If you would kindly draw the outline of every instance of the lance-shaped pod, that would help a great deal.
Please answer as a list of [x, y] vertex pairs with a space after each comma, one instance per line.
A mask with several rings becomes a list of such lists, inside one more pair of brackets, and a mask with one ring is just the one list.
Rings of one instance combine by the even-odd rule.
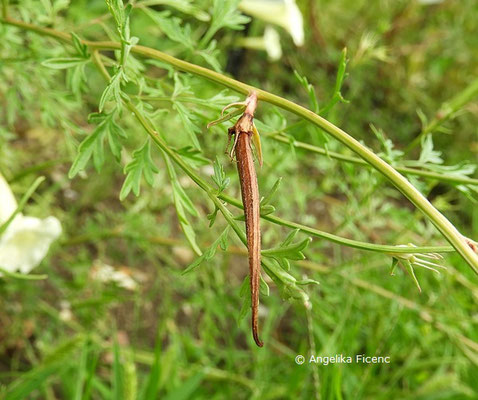
[[261, 261], [260, 205], [260, 200], [256, 173], [254, 165], [251, 143], [254, 134], [258, 135], [253, 123], [254, 112], [257, 105], [257, 96], [253, 91], [246, 100], [246, 107], [244, 112], [235, 125], [229, 129], [229, 134], [235, 136], [233, 151], [235, 154], [241, 189], [241, 194], [244, 208], [248, 253], [251, 296], [252, 322], [252, 330], [254, 341], [259, 347], [263, 347], [263, 342], [259, 339], [258, 328], [259, 291], [260, 285]]

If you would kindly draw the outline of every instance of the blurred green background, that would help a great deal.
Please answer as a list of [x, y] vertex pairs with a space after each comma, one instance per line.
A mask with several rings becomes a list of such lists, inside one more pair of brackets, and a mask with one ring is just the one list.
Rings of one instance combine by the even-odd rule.
[[[85, 82], [74, 87], [72, 72], [45, 68], [43, 60], [71, 55], [72, 48], [38, 34], [0, 24], [0, 169], [19, 199], [39, 174], [47, 178], [27, 204], [25, 214], [43, 217], [54, 215], [62, 222], [63, 234], [34, 273], [49, 275], [45, 280], [33, 281], [0, 277], [0, 399], [67, 399], [160, 398], [171, 399], [474, 399], [478, 398], [478, 287], [475, 275], [457, 254], [446, 255], [441, 264], [448, 268], [439, 274], [416, 268], [421, 294], [406, 271], [399, 268], [390, 276], [390, 256], [352, 249], [315, 238], [305, 251], [306, 261], [291, 262], [290, 274], [299, 279], [316, 279], [321, 285], [303, 286], [310, 298], [310, 310], [301, 301], [285, 300], [268, 277], [270, 295], [261, 297], [261, 336], [266, 345], [260, 350], [251, 340], [249, 315], [239, 318], [243, 301], [239, 291], [248, 270], [245, 247], [230, 234], [229, 247], [186, 276], [180, 273], [196, 258], [182, 232], [172, 198], [173, 191], [162, 155], [153, 147], [152, 156], [158, 169], [152, 187], [143, 183], [139, 197], [132, 194], [120, 202], [124, 165], [131, 160], [132, 151], [143, 144], [147, 135], [125, 109], [117, 122], [128, 135], [120, 162], [108, 152], [100, 173], [91, 166], [70, 181], [67, 174], [83, 136], [94, 131], [87, 115], [96, 111], [106, 83], [91, 63], [85, 67]], [[209, 68], [214, 66], [242, 81], [307, 106], [310, 98], [294, 75], [294, 70], [314, 86], [319, 106], [327, 104], [333, 94], [342, 50], [347, 47], [347, 75], [340, 91], [348, 103], [338, 103], [324, 116], [397, 166], [413, 166], [445, 173], [462, 173], [462, 163], [478, 161], [478, 101], [473, 95], [433, 132], [433, 146], [450, 170], [435, 168], [420, 159], [420, 147], [400, 155], [429, 122], [472, 84], [478, 76], [478, 3], [474, 0], [452, 1], [322, 0], [296, 1], [304, 17], [305, 44], [297, 48], [286, 31], [278, 27], [283, 56], [272, 62], [264, 51], [238, 46], [245, 37], [262, 37], [266, 23], [255, 17], [240, 30], [219, 29], [214, 36], [215, 47], [202, 56], [197, 50], [209, 24], [213, 1], [133, 2], [130, 30], [140, 43]], [[260, 103], [257, 115], [262, 136], [264, 167], [258, 170], [260, 192], [265, 195], [281, 176], [282, 182], [272, 201], [277, 216], [345, 237], [367, 242], [389, 244], [440, 245], [446, 243], [436, 230], [401, 194], [370, 168], [344, 162], [289, 145], [290, 138], [350, 156], [350, 151], [294, 116]], [[193, 167], [211, 183], [212, 162], [217, 156], [231, 182], [225, 193], [240, 198], [236, 167], [223, 152], [227, 141], [225, 124], [206, 130], [206, 123], [216, 118], [230, 96], [241, 97], [201, 78], [183, 74], [176, 76], [162, 64], [137, 59], [131, 69], [135, 78], [124, 88], [135, 100], [150, 95], [148, 87], [168, 98], [180, 85], [190, 87], [182, 94], [207, 101], [221, 93], [219, 104], [187, 104], [203, 153]], [[13, 18], [93, 40], [115, 39], [115, 29], [106, 4], [101, 0], [10, 1], [9, 15]], [[467, 236], [478, 238], [478, 214], [472, 188], [410, 176], [411, 181]], [[204, 251], [227, 226], [220, 214], [212, 228], [206, 216], [215, 210], [202, 191], [178, 169], [178, 180], [199, 213], [189, 217], [198, 244]], [[153, 115], [165, 140], [177, 149], [192, 144], [171, 101], [144, 101], [145, 109]], [[309, 355], [361, 354], [391, 356], [391, 364], [308, 364]], [[192, 50], [170, 36], [144, 8], [163, 19], [177, 19], [194, 44]], [[276, 247], [291, 230], [262, 221], [263, 248]], [[136, 282], [130, 290], [97, 277], [106, 264]], [[301, 353], [307, 362], [298, 366], [293, 359]], [[280, 131], [286, 144], [271, 137]]]

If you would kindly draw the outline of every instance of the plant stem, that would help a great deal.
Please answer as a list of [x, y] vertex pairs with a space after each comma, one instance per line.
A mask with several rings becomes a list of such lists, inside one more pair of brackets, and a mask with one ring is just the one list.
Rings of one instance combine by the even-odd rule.
[[[180, 70], [205, 78], [243, 94], [247, 94], [254, 91], [258, 94], [258, 100], [266, 102], [293, 113], [321, 128], [345, 145], [382, 174], [431, 221], [447, 240], [457, 251], [474, 271], [478, 275], [478, 255], [473, 252], [455, 226], [434, 207], [410, 182], [392, 167], [365, 146], [342, 130], [325, 119], [302, 106], [281, 97], [238, 81], [214, 71], [176, 58], [155, 49], [137, 45], [130, 49], [132, 53], [159, 60], [167, 63]], [[71, 44], [71, 36], [53, 29], [46, 28], [10, 19], [3, 19], [4, 23], [59, 39]], [[102, 50], [121, 49], [121, 43], [110, 41], [99, 42], [93, 41], [82, 41], [93, 50]]]
[[[270, 138], [270, 139], [318, 154], [327, 156], [329, 158], [351, 163], [358, 165], [370, 167], [368, 163], [362, 159], [355, 157], [342, 154], [337, 152], [326, 150], [320, 147], [307, 143], [296, 140], [282, 133], [302, 123], [300, 122], [288, 126], [282, 129], [270, 132], [261, 132], [261, 135]], [[447, 183], [478, 186], [478, 179], [468, 177], [425, 170], [401, 166], [393, 166], [397, 171], [406, 175], [412, 175]], [[212, 104], [204, 100], [191, 97], [179, 97], [175, 100], [183, 102], [197, 104], [214, 109], [221, 109], [216, 105]], [[172, 102], [176, 99], [167, 96], [136, 96], [142, 100]]]
[[[392, 245], [383, 245], [364, 242], [349, 239], [326, 232], [304, 225], [277, 217], [270, 214], [260, 216], [264, 219], [275, 224], [287, 227], [294, 229], [298, 229], [304, 233], [345, 246], [368, 251], [384, 253], [395, 253], [393, 252], [410, 254], [431, 253], [446, 253], [456, 251], [452, 246], [433, 246], [411, 247], [404, 247]], [[238, 208], [242, 208], [242, 203], [234, 198], [221, 193], [219, 194], [219, 198]]]
[[[292, 144], [294, 147], [303, 149], [317, 154], [324, 155], [333, 159], [365, 166], [370, 166], [367, 162], [361, 159], [351, 156], [344, 155], [333, 151], [328, 151], [324, 149], [310, 144], [295, 140], [291, 140], [287, 135], [262, 133], [265, 136], [282, 143], [288, 144]], [[395, 169], [399, 172], [405, 174], [423, 177], [453, 184], [473, 185], [478, 186], [478, 179], [457, 176], [412, 168], [396, 166]]]

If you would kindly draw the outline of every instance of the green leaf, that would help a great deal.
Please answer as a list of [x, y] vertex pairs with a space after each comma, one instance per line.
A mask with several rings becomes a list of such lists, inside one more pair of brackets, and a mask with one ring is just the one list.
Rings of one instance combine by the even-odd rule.
[[[72, 165], [67, 176], [71, 179], [77, 175], [80, 171], [84, 170], [87, 164], [93, 153], [98, 154], [98, 148], [97, 141], [102, 141], [104, 136], [105, 130], [105, 124], [103, 123], [96, 128], [92, 134], [91, 134], [85, 139], [83, 141], [78, 148], [78, 152]], [[99, 161], [94, 164], [98, 165]]]
[[223, 249], [227, 249], [227, 239], [229, 231], [229, 224], [222, 233], [213, 243], [210, 247], [205, 250], [203, 254], [190, 264], [182, 273], [182, 276], [192, 271], [198, 267], [204, 262], [209, 260], [213, 258], [216, 253], [218, 245]]
[[292, 243], [292, 242], [295, 237], [300, 231], [299, 229], [295, 229], [291, 231], [286, 238], [281, 244], [280, 246], [287, 246]]
[[109, 83], [105, 89], [100, 99], [99, 106], [99, 111], [102, 112], [104, 108], [106, 101], [113, 99], [115, 100], [117, 109], [121, 109], [122, 99], [121, 82], [124, 76], [123, 71], [118, 69], [116, 73], [112, 77]]
[[[265, 250], [262, 251], [262, 255], [267, 257], [280, 258], [285, 258], [291, 260], [302, 260], [306, 258], [302, 251], [307, 247], [312, 240], [309, 236], [308, 238], [294, 244], [290, 244], [291, 239], [287, 238], [279, 247]], [[295, 231], [293, 234], [295, 235]]]
[[314, 284], [315, 285], [319, 285], [321, 284], [317, 281], [312, 279], [304, 279], [302, 280], [298, 280], [296, 281], [296, 285], [303, 286]]
[[107, 125], [106, 123], [104, 133], [99, 139], [94, 141], [93, 148], [93, 164], [97, 172], [100, 172], [101, 169], [104, 164], [105, 159], [104, 146], [104, 134], [108, 134]]
[[186, 237], [192, 248], [197, 255], [202, 255], [202, 252], [196, 242], [195, 236], [196, 238], [195, 232], [186, 215], [185, 212], [186, 211], [193, 216], [198, 217], [199, 215], [193, 203], [184, 191], [177, 178], [177, 176], [173, 166], [167, 154], [163, 152], [170, 180], [173, 190], [173, 199], [180, 225]]
[[214, 5], [212, 15], [212, 21], [210, 27], [201, 41], [201, 47], [203, 47], [210, 41], [217, 31], [226, 27], [233, 30], [239, 30], [243, 29], [244, 25], [250, 21], [250, 18], [240, 13], [237, 9], [240, 0], [214, 0]]
[[265, 205], [260, 207], [260, 214], [264, 216], [266, 215], [273, 214], [271, 213], [275, 212], [275, 207], [269, 204], [267, 204]]
[[54, 58], [43, 61], [42, 64], [43, 66], [54, 69], [65, 69], [70, 68], [81, 65], [84, 65], [90, 61], [91, 60], [83, 58], [77, 57], [73, 57], [69, 58]]
[[264, 268], [267, 273], [271, 278], [279, 289], [283, 299], [287, 299], [291, 298], [299, 300], [303, 302], [308, 301], [308, 296], [300, 286], [297, 280], [284, 269], [276, 259], [271, 260], [271, 262], [263, 262]]
[[82, 170], [84, 170], [90, 158], [93, 156], [93, 162], [96, 170], [99, 172], [105, 161], [104, 146], [104, 139], [107, 138], [113, 155], [119, 160], [122, 146], [119, 138], [126, 136], [120, 127], [115, 123], [114, 118], [115, 113], [106, 114], [94, 113], [89, 115], [89, 122], [99, 123], [93, 132], [83, 140], [78, 148], [78, 152], [68, 174], [70, 179], [77, 175]]
[[241, 309], [237, 317], [237, 322], [239, 323], [247, 315], [251, 308], [252, 303], [251, 299], [249, 286], [250, 278], [248, 274], [243, 281], [240, 288], [240, 296], [243, 300], [242, 301]]
[[68, 86], [74, 95], [78, 98], [80, 98], [81, 93], [85, 86], [86, 79], [85, 70], [85, 64], [75, 66], [67, 71], [67, 82]]
[[196, 125], [197, 117], [190, 111], [181, 103], [175, 100], [173, 104], [173, 108], [177, 111], [183, 125], [185, 129], [187, 134], [188, 134], [192, 144], [195, 148], [199, 149], [201, 148], [198, 140], [196, 134], [200, 132], [200, 128]]
[[192, 16], [201, 21], [206, 22], [210, 20], [210, 16], [206, 12], [202, 10], [198, 7], [191, 3], [195, 0], [156, 0], [155, 3], [157, 5], [166, 5], [174, 8], [186, 14], [192, 15]]
[[[127, 4], [125, 8], [122, 0], [106, 0], [108, 8], [114, 19], [117, 30], [120, 37], [121, 45], [121, 50], [120, 71], [124, 72], [126, 63], [131, 49], [134, 45], [138, 43], [139, 39], [135, 37], [131, 37], [130, 34], [129, 18], [133, 8], [131, 4]], [[121, 79], [127, 80], [125, 75]]]
[[[123, 41], [122, 44], [122, 65], [123, 69], [126, 64], [126, 60], [129, 58], [130, 64], [130, 68], [134, 61], [134, 58], [129, 56], [131, 50], [139, 41], [139, 38], [135, 37], [131, 37], [128, 41]], [[137, 69], [142, 70], [143, 70], [141, 64], [137, 64]], [[129, 81], [128, 80], [125, 74], [122, 78], [126, 81]]]
[[141, 10], [149, 16], [155, 23], [164, 34], [171, 40], [175, 42], [180, 43], [189, 49], [193, 49], [195, 44], [192, 39], [191, 28], [187, 23], [183, 28], [181, 25], [181, 20], [175, 17], [171, 17], [171, 13], [168, 11], [158, 12], [151, 9], [147, 7], [142, 7]]
[[80, 56], [84, 58], [88, 58], [88, 47], [84, 44], [81, 43], [81, 40], [78, 35], [77, 35], [73, 32], [71, 32], [71, 35], [74, 47], [77, 52]]
[[310, 84], [305, 76], [302, 77], [296, 70], [294, 70], [294, 74], [297, 79], [306, 91], [309, 97], [309, 103], [311, 110], [312, 110], [316, 113], [318, 113], [319, 109], [319, 105], [317, 99], [315, 91], [315, 88]]
[[106, 118], [107, 114], [94, 112], [88, 115], [88, 123], [91, 124], [99, 124]]
[[[318, 114], [320, 108], [317, 99], [314, 87], [310, 84], [305, 76], [304, 77], [300, 76], [298, 72], [294, 71], [295, 76], [299, 82], [307, 92], [309, 99], [309, 106], [311, 110]], [[313, 137], [317, 139], [319, 145], [325, 147], [327, 150], [327, 144], [329, 140], [329, 136], [325, 134], [323, 130], [316, 127], [312, 125], [307, 125], [307, 129]], [[293, 145], [294, 137], [288, 137], [291, 141], [291, 150], [295, 152], [295, 146]]]
[[178, 199], [184, 207], [188, 213], [192, 215], [192, 216], [199, 217], [199, 215], [192, 201], [187, 195], [177, 179], [173, 181], [173, 193], [178, 196]]
[[400, 150], [396, 150], [392, 141], [386, 137], [384, 132], [380, 129], [378, 129], [372, 124], [370, 124], [371, 129], [379, 141], [381, 145], [385, 152], [378, 154], [388, 162], [393, 165], [402, 158], [404, 153]]
[[171, 97], [177, 100], [177, 101], [181, 101], [184, 99], [180, 99], [179, 96], [195, 96], [195, 95], [191, 89], [191, 87], [185, 82], [187, 78], [185, 75], [180, 74], [176, 72], [173, 72], [172, 77], [173, 75], [174, 83], [174, 89], [173, 93]]
[[421, 140], [421, 151], [418, 163], [422, 165], [427, 164], [443, 164], [443, 159], [441, 156], [441, 151], [435, 151], [433, 141], [432, 135], [424, 135]]
[[337, 73], [335, 86], [333, 94], [331, 100], [321, 109], [321, 114], [326, 114], [339, 102], [346, 103], [350, 102], [344, 98], [341, 93], [341, 89], [343, 84], [343, 82], [347, 75], [346, 73], [347, 57], [347, 51], [345, 47], [342, 51]]
[[214, 169], [214, 175], [212, 178], [213, 180], [216, 184], [218, 188], [218, 195], [222, 192], [227, 188], [230, 183], [230, 178], [226, 177], [223, 166], [222, 165], [219, 161], [217, 155], [213, 165]]
[[260, 203], [262, 207], [263, 206], [264, 206], [270, 203], [270, 202], [277, 191], [282, 181], [282, 177], [279, 177], [274, 184], [269, 192], [262, 198]]
[[108, 8], [114, 19], [116, 25], [120, 34], [122, 34], [124, 25], [125, 25], [126, 21], [126, 17], [123, 2], [122, 0], [106, 0], [106, 5], [107, 3]]
[[222, 72], [222, 67], [218, 60], [218, 56], [220, 55], [220, 50], [216, 48], [216, 41], [212, 40], [209, 44], [207, 48], [203, 50], [196, 50], [195, 53], [196, 54], [203, 58], [214, 70], [218, 72]]
[[[237, 317], [237, 321], [238, 323], [248, 314], [251, 309], [251, 302], [250, 281], [250, 277], [248, 274], [243, 281], [240, 288], [240, 297], [242, 298], [242, 302], [241, 309]], [[269, 286], [261, 274], [260, 279], [260, 293], [265, 296], [270, 296], [270, 290]]]
[[[130, 14], [133, 8], [132, 4], [128, 3], [124, 8], [124, 14], [123, 23], [120, 30], [120, 26], [118, 26], [118, 30], [119, 30], [123, 45], [131, 45], [136, 43], [139, 39], [130, 37]], [[125, 60], [128, 54], [129, 50], [125, 50], [123, 47], [123, 60]], [[133, 40], [135, 43], [132, 43]]]
[[219, 209], [218, 209], [216, 205], [215, 208], [213, 212], [207, 215], [207, 219], [210, 221], [209, 226], [210, 227], [212, 227], [214, 224], [215, 220], [216, 220]]
[[114, 117], [112, 117], [108, 123], [108, 140], [110, 147], [112, 153], [119, 163], [121, 156], [121, 151], [123, 147], [121, 142], [121, 138], [127, 138], [126, 134], [120, 126], [115, 122]]
[[189, 164], [195, 168], [209, 164], [211, 161], [203, 156], [201, 151], [191, 146], [187, 146], [176, 150], [176, 153], [180, 155]]
[[226, 234], [220, 236], [220, 241], [219, 243], [220, 247], [223, 251], [227, 251], [227, 249], [229, 245], [228, 239], [228, 235]]
[[133, 153], [131, 162], [125, 166], [124, 171], [127, 175], [122, 187], [120, 194], [120, 200], [123, 201], [131, 191], [137, 196], [139, 196], [141, 180], [143, 174], [146, 181], [149, 185], [153, 184], [154, 173], [159, 172], [151, 157], [150, 148], [150, 140], [148, 139], [141, 148], [137, 149]]

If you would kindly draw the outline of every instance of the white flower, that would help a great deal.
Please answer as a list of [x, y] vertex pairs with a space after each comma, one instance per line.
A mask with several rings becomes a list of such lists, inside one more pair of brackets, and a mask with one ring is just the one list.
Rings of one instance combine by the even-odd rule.
[[252, 16], [263, 20], [269, 23], [283, 27], [291, 36], [294, 42], [298, 46], [302, 46], [304, 43], [304, 37], [303, 18], [299, 9], [294, 0], [242, 0], [239, 7], [243, 12]]
[[252, 49], [259, 50], [264, 50], [267, 52], [268, 56], [271, 61], [276, 61], [280, 59], [282, 55], [282, 50], [280, 42], [280, 37], [276, 30], [270, 26], [267, 26], [264, 33], [263, 37], [248, 37], [242, 38], [236, 43], [240, 46]]
[[[12, 273], [19, 272], [24, 274], [28, 273], [39, 264], [46, 255], [52, 242], [58, 238], [61, 233], [61, 224], [56, 218], [51, 216], [44, 219], [26, 216], [20, 213], [11, 222], [4, 233], [0, 237], [0, 268]], [[17, 204], [10, 188], [4, 178], [0, 174], [0, 225], [6, 222], [16, 209]]]

